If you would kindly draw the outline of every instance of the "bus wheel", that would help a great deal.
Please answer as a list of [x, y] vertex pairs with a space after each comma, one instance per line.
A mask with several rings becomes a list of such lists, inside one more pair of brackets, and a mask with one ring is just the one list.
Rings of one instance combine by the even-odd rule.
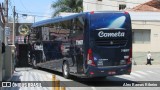
[[69, 70], [69, 66], [68, 62], [64, 62], [63, 65], [63, 70], [62, 68], [63, 72], [63, 76], [68, 79], [70, 77]]

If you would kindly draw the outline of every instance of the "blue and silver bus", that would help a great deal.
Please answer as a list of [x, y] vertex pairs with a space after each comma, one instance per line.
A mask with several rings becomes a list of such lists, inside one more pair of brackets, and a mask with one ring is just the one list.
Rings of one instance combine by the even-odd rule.
[[98, 77], [105, 77], [114, 75], [131, 74], [132, 58], [132, 34], [131, 21], [130, 16], [128, 12], [119, 12], [113, 11], [115, 12], [89, 12], [81, 13], [63, 17], [58, 17], [37, 22], [32, 25], [32, 29], [28, 37], [28, 42], [30, 46], [30, 61], [34, 67], [40, 67], [61, 72], [62, 72], [65, 78], [69, 78], [72, 74], [79, 77], [85, 77], [89, 78]]

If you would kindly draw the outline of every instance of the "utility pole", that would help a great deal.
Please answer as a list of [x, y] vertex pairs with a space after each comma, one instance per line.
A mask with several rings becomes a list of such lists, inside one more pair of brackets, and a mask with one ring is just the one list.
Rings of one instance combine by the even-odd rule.
[[12, 36], [13, 34], [12, 39], [12, 45], [16, 44], [15, 43], [15, 18], [16, 12], [15, 11], [15, 7], [14, 5], [13, 12], [13, 32]]
[[18, 23], [18, 16], [19, 18], [18, 13], [16, 13], [17, 17], [16, 18], [16, 23]]
[[5, 0], [5, 18], [6, 22], [5, 23], [7, 27], [8, 24], [8, 0]]
[[[5, 2], [4, 6], [5, 10], [4, 12], [5, 20], [5, 27], [9, 26], [8, 25], [8, 0], [3, 1]], [[8, 43], [5, 32], [7, 31], [4, 31], [3, 34], [4, 42], [7, 46]]]

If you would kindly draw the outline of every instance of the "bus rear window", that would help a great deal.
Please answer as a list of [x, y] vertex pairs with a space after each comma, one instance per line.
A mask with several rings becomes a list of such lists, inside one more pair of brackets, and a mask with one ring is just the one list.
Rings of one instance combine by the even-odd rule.
[[126, 27], [127, 29], [129, 25], [130, 27], [130, 17], [129, 19], [127, 15], [129, 14], [119, 13], [114, 14], [116, 13], [112, 14], [114, 13], [96, 13], [91, 15], [91, 21], [90, 19], [91, 24], [89, 25], [91, 25], [91, 29], [93, 30], [101, 28], [106, 28], [113, 29], [117, 28], [115, 29], [121, 28], [125, 28], [127, 31]]

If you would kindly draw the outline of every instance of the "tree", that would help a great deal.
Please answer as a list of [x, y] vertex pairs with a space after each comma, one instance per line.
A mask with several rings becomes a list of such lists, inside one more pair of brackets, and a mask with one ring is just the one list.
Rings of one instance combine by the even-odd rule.
[[58, 0], [52, 4], [51, 7], [55, 10], [53, 14], [53, 16], [55, 16], [59, 14], [61, 12], [71, 12], [75, 13], [78, 12], [82, 12], [83, 10], [83, 0]]

